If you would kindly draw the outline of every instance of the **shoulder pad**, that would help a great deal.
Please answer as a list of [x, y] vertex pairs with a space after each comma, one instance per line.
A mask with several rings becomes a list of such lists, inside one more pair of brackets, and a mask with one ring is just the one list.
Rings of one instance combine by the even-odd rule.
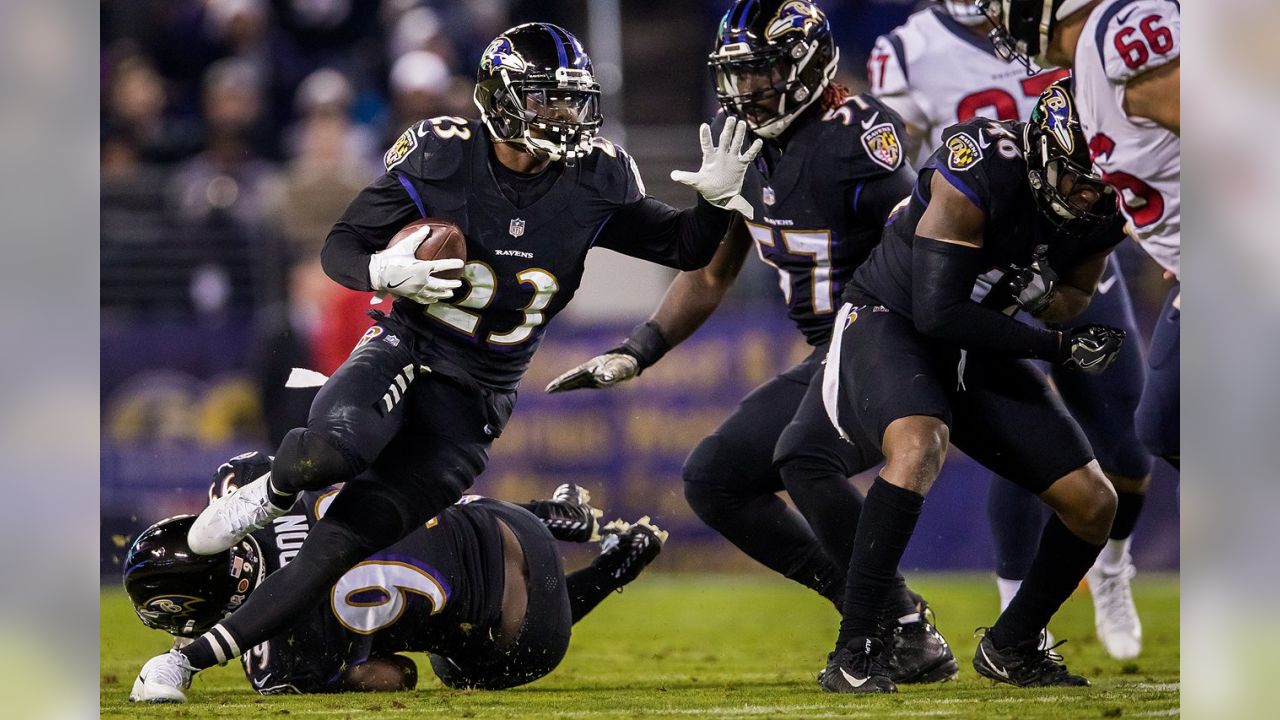
[[954, 172], [967, 172], [977, 167], [995, 162], [1021, 160], [1022, 152], [1018, 135], [1008, 124], [979, 117], [945, 128], [941, 137], [941, 143], [932, 160]]
[[1174, 0], [1121, 0], [1105, 8], [1095, 28], [1094, 39], [1107, 79], [1115, 84], [1125, 84], [1134, 77], [1178, 59], [1180, 55], [1180, 5]]
[[452, 176], [460, 166], [467, 144], [478, 138], [480, 125], [478, 121], [469, 121], [463, 118], [442, 116], [418, 122], [402, 133], [384, 155], [383, 164], [388, 171], [395, 169], [417, 178], [429, 180], [439, 180]]
[[583, 183], [595, 190], [598, 196], [609, 202], [620, 204], [626, 204], [637, 200], [645, 195], [645, 189], [634, 160], [622, 147], [603, 137], [597, 136], [592, 141], [593, 151], [581, 161]]
[[830, 150], [850, 164], [842, 172], [854, 177], [896, 171], [904, 162], [903, 138], [907, 137], [904, 123], [899, 114], [879, 99], [867, 94], [856, 94], [851, 96], [841, 106], [825, 111], [822, 120], [829, 126], [825, 134], [832, 140]]

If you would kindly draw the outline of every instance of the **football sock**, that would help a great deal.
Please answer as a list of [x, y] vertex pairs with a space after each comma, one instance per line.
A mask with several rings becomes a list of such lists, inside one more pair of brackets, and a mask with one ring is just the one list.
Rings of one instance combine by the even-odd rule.
[[1117, 510], [1109, 536], [1112, 540], [1120, 540], [1128, 538], [1132, 535], [1145, 499], [1145, 493], [1118, 492]]
[[1018, 593], [999, 617], [988, 634], [997, 649], [1039, 641], [1041, 631], [1060, 607], [1070, 596], [1097, 558], [1102, 546], [1090, 543], [1072, 533], [1055, 514], [1046, 525], [1032, 566]]
[[866, 497], [855, 537], [852, 559], [848, 573], [842, 619], [836, 645], [837, 651], [852, 641], [879, 635], [879, 622], [890, 595], [899, 579], [897, 570], [920, 514], [924, 498], [918, 493], [893, 485], [878, 476]]
[[297, 493], [283, 493], [276, 489], [271, 479], [270, 473], [267, 474], [267, 492], [269, 501], [278, 508], [291, 508], [297, 499]]
[[1123, 539], [1111, 539], [1104, 546], [1099, 556], [1098, 561], [1103, 569], [1112, 570], [1118, 570], [1121, 566], [1130, 548], [1130, 538]]
[[997, 577], [1014, 580], [1025, 578], [1035, 557], [1035, 550], [1044, 526], [1046, 509], [1039, 497], [1027, 490], [997, 475], [992, 475], [987, 501], [987, 512], [993, 535]]
[[1019, 579], [1009, 579], [997, 576], [996, 581], [999, 595], [1000, 609], [1001, 613], [1006, 609], [1022, 584], [1023, 581]]
[[592, 610], [610, 593], [621, 588], [625, 583], [614, 577], [604, 568], [597, 566], [599, 558], [590, 565], [565, 577], [570, 603], [572, 619], [575, 624]]

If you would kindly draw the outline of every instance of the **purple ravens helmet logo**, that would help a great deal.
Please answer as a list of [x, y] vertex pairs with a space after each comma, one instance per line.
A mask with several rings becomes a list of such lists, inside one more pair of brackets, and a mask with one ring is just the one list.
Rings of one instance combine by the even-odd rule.
[[525, 73], [527, 65], [523, 58], [514, 49], [511, 40], [504, 36], [499, 36], [486, 49], [482, 56], [482, 70], [491, 73], [501, 69], [506, 69], [516, 73]]
[[817, 26], [823, 22], [824, 18], [817, 6], [804, 0], [793, 0], [781, 6], [776, 17], [770, 22], [765, 31], [766, 40], [772, 41], [779, 37], [798, 30], [802, 35], [806, 35], [810, 29]]
[[1043, 129], [1053, 135], [1068, 156], [1075, 151], [1075, 137], [1073, 131], [1074, 112], [1070, 97], [1061, 87], [1054, 86], [1050, 88], [1042, 102], [1047, 111], [1041, 122]]

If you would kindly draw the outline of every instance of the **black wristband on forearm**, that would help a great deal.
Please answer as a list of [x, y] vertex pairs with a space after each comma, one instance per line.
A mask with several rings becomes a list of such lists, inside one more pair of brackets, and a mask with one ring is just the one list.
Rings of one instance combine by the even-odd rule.
[[619, 346], [608, 352], [615, 353], [625, 353], [633, 356], [638, 360], [640, 372], [659, 361], [672, 347], [662, 335], [656, 322], [650, 320], [635, 327], [626, 340]]

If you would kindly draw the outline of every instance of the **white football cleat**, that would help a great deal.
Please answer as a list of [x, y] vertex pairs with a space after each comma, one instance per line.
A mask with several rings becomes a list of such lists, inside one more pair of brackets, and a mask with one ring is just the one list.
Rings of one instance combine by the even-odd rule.
[[270, 502], [267, 490], [271, 473], [267, 474], [214, 500], [199, 514], [188, 532], [188, 544], [193, 552], [203, 555], [210, 555], [225, 551], [254, 531], [263, 528], [276, 518], [286, 513], [288, 508], [279, 508]]
[[1132, 595], [1131, 581], [1137, 572], [1130, 555], [1126, 552], [1119, 567], [1106, 567], [1100, 559], [1086, 574], [1095, 609], [1095, 627], [1099, 639], [1110, 656], [1118, 660], [1131, 660], [1140, 654], [1142, 646], [1142, 627]]
[[190, 665], [185, 656], [175, 650], [171, 650], [148, 661], [141, 669], [129, 696], [129, 702], [170, 703], [186, 703], [185, 691], [190, 685], [191, 679], [195, 671]]

